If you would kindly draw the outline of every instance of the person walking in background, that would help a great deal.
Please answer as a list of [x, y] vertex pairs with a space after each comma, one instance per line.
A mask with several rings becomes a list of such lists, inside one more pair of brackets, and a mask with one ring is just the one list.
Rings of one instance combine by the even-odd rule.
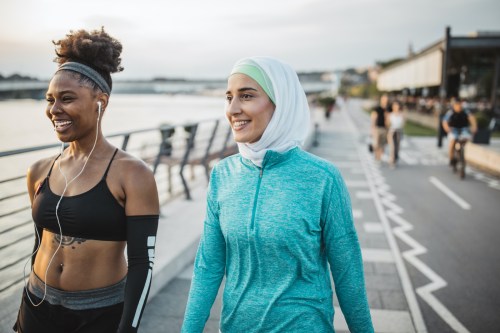
[[388, 141], [390, 148], [390, 156], [389, 163], [392, 168], [395, 167], [398, 160], [399, 151], [400, 147], [400, 142], [402, 138], [405, 120], [401, 109], [401, 103], [398, 101], [394, 101], [391, 106], [391, 111], [387, 117], [389, 130], [388, 131]]
[[232, 127], [234, 137], [240, 152], [221, 161], [212, 170], [207, 197], [207, 211], [202, 235], [194, 264], [194, 272], [182, 329], [183, 333], [202, 333], [224, 275], [225, 283], [220, 321], [220, 331], [224, 333], [237, 332], [334, 332], [333, 322], [334, 312], [330, 275], [331, 270], [339, 303], [351, 332], [374, 332], [367, 300], [361, 254], [353, 219], [349, 194], [340, 172], [334, 165], [300, 149], [309, 129], [310, 115], [307, 99], [296, 73], [291, 67], [274, 58], [264, 57], [253, 57], [240, 60], [234, 66], [228, 79], [226, 116]]
[[[111, 74], [122, 70], [120, 57], [122, 44], [101, 29], [89, 32], [81, 30], [67, 34], [66, 38], [55, 42], [58, 68], [50, 82], [46, 95], [47, 104], [46, 113], [62, 146], [60, 155], [43, 159], [33, 164], [27, 173], [27, 182], [36, 234], [35, 250], [32, 256], [32, 266], [27, 283], [25, 271], [25, 287], [18, 317], [13, 329], [20, 333], [48, 332], [53, 333], [84, 333], [137, 332], [150, 287], [159, 212], [158, 192], [152, 172], [142, 161], [113, 146], [103, 135], [101, 127], [102, 118], [108, 107], [112, 85]], [[127, 246], [128, 266], [124, 253]]]
[[380, 104], [372, 110], [371, 115], [371, 123], [372, 141], [375, 158], [376, 162], [381, 162], [382, 157], [384, 153], [385, 146], [387, 142], [387, 130], [388, 104], [388, 96], [384, 93], [380, 98]]

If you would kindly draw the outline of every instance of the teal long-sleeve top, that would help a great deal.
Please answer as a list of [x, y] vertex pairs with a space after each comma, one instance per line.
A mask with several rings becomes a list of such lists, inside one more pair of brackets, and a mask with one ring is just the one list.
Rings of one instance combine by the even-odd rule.
[[360, 248], [353, 222], [350, 197], [339, 171], [330, 163], [297, 147], [284, 153], [267, 151], [261, 169], [237, 154], [220, 161], [212, 171], [207, 198], [207, 212], [202, 235], [195, 260], [193, 277], [182, 329], [184, 333], [202, 333], [224, 275], [226, 275], [220, 323], [221, 333], [284, 332], [334, 332], [333, 322], [334, 310], [329, 271], [330, 267], [339, 303], [351, 332], [367, 333], [374, 332], [367, 301]]

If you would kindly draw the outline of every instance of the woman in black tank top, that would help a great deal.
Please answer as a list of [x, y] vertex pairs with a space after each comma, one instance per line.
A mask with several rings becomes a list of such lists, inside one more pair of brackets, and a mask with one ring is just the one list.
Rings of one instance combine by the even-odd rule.
[[[25, 280], [26, 286], [14, 330], [22, 333], [43, 332], [136, 332], [145, 306], [151, 280], [159, 210], [158, 196], [154, 177], [148, 166], [138, 159], [116, 148], [104, 137], [100, 125], [107, 108], [112, 87], [111, 73], [122, 71], [120, 64], [121, 44], [102, 29], [89, 32], [82, 30], [70, 33], [63, 39], [55, 42], [59, 67], [51, 80], [46, 94], [47, 104], [46, 114], [54, 128], [57, 138], [69, 146], [59, 155], [43, 159], [33, 164], [28, 171], [27, 180], [36, 234], [31, 274]], [[128, 261], [123, 253], [126, 246]]]

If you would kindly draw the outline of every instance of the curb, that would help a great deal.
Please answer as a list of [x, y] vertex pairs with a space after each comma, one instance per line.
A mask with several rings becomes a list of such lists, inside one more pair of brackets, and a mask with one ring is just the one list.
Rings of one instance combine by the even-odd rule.
[[500, 153], [486, 148], [480, 145], [469, 142], [465, 147], [465, 158], [468, 163], [473, 166], [480, 170], [490, 174], [496, 177], [500, 177]]

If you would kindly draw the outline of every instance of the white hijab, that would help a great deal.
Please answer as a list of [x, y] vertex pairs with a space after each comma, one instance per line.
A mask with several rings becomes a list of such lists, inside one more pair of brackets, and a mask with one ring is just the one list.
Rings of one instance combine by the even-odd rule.
[[272, 117], [263, 134], [260, 140], [254, 143], [237, 143], [241, 155], [245, 158], [249, 159], [256, 165], [261, 167], [265, 155], [268, 150], [275, 151], [281, 153], [285, 152], [297, 146], [302, 146], [308, 134], [310, 121], [310, 113], [307, 98], [296, 73], [290, 66], [276, 59], [269, 57], [252, 57], [239, 60], [235, 65], [231, 74], [240, 73], [247, 75], [247, 73], [239, 72], [238, 69], [245, 65], [255, 66], [265, 73], [271, 84], [271, 94], [270, 98], [274, 101], [276, 107]]

